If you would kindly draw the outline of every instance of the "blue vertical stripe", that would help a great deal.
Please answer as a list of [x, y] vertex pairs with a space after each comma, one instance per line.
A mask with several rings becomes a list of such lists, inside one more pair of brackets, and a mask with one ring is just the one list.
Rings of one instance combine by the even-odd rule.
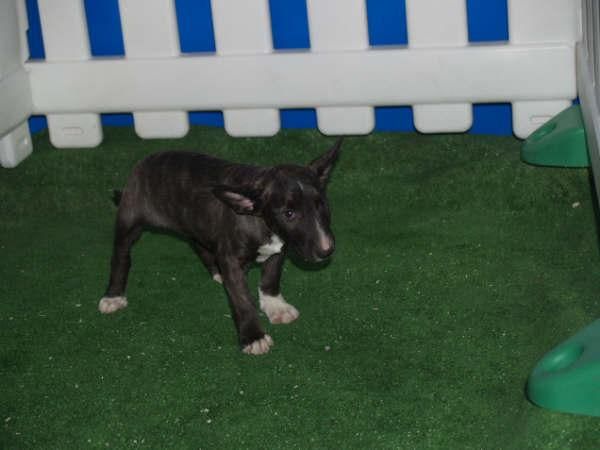
[[214, 31], [212, 17], [210, 0], [175, 0], [177, 16], [181, 51], [186, 53], [195, 52], [215, 52], [215, 46]]
[[90, 42], [91, 52], [93, 56], [121, 56], [125, 54], [118, 3], [118, 0], [105, 0], [101, 1], [91, 0], [84, 0]]

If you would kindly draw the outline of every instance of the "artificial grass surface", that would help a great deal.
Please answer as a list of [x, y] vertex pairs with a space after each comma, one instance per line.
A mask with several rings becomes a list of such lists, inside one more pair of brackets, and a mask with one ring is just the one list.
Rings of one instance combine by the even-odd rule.
[[[308, 162], [333, 142], [313, 131], [286, 131], [271, 139], [232, 139], [218, 129], [194, 128], [186, 139], [171, 141], [141, 141], [128, 129], [105, 129], [105, 142], [96, 150], [53, 150], [45, 133], [34, 137], [35, 153], [15, 170], [0, 169], [0, 447], [8, 449], [148, 448], [157, 449], [397, 448], [574, 449], [597, 448], [600, 437], [599, 419], [557, 413], [535, 407], [524, 398], [524, 384], [531, 369], [544, 353], [598, 317], [599, 258], [593, 196], [586, 170], [535, 168], [519, 162], [519, 140], [498, 137], [379, 134], [346, 140], [329, 188], [338, 251], [329, 266], [313, 271], [286, 262], [282, 292], [302, 313], [292, 325], [266, 325], [276, 344], [268, 355], [253, 358], [239, 352], [223, 289], [211, 280], [192, 250], [184, 242], [162, 234], [145, 234], [134, 248], [126, 310], [106, 317], [97, 311], [97, 303], [106, 288], [115, 210], [111, 202], [112, 189], [121, 187], [132, 165], [146, 154], [161, 149], [196, 149], [234, 160], [257, 163]], [[258, 281], [258, 269], [249, 273], [253, 292]]]

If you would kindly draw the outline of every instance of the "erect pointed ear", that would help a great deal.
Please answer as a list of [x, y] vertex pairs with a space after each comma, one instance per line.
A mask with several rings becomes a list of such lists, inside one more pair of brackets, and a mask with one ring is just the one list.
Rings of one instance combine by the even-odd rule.
[[231, 208], [238, 214], [255, 215], [259, 215], [260, 207], [260, 196], [258, 192], [250, 188], [242, 187], [234, 187], [219, 185], [212, 188], [213, 194]]
[[325, 187], [329, 179], [329, 176], [338, 157], [343, 138], [341, 136], [328, 151], [316, 159], [311, 162], [308, 166], [311, 169], [317, 174], [322, 187]]

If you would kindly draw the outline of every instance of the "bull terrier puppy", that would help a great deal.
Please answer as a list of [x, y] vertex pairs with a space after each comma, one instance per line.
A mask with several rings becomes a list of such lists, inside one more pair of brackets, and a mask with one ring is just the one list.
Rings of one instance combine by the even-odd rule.
[[130, 249], [146, 228], [156, 228], [174, 232], [189, 240], [214, 279], [225, 286], [242, 352], [258, 356], [269, 351], [274, 342], [261, 326], [255, 304], [247, 284], [246, 273], [253, 261], [263, 264], [258, 298], [260, 308], [272, 323], [289, 323], [298, 318], [299, 313], [295, 307], [285, 301], [280, 291], [280, 285], [285, 249], [290, 248], [305, 261], [318, 262], [330, 257], [334, 250], [334, 238], [330, 226], [330, 213], [326, 196], [326, 185], [342, 144], [340, 138], [332, 148], [306, 166], [288, 164], [268, 167], [237, 164], [199, 153], [174, 151], [151, 154], [134, 167], [122, 192], [117, 193], [118, 206], [109, 284], [105, 296], [100, 300], [99, 309], [102, 313], [112, 313], [127, 306], [125, 291], [131, 263]]

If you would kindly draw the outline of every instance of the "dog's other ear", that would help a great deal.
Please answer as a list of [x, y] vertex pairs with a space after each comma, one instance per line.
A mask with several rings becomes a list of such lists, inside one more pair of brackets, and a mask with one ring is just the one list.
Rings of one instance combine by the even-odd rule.
[[343, 138], [341, 136], [328, 151], [310, 163], [308, 167], [316, 173], [322, 186], [325, 187], [329, 179], [329, 176], [338, 157]]
[[213, 187], [212, 191], [215, 196], [234, 210], [237, 214], [258, 215], [260, 208], [260, 197], [258, 193], [252, 189], [241, 187], [232, 187], [220, 185]]

